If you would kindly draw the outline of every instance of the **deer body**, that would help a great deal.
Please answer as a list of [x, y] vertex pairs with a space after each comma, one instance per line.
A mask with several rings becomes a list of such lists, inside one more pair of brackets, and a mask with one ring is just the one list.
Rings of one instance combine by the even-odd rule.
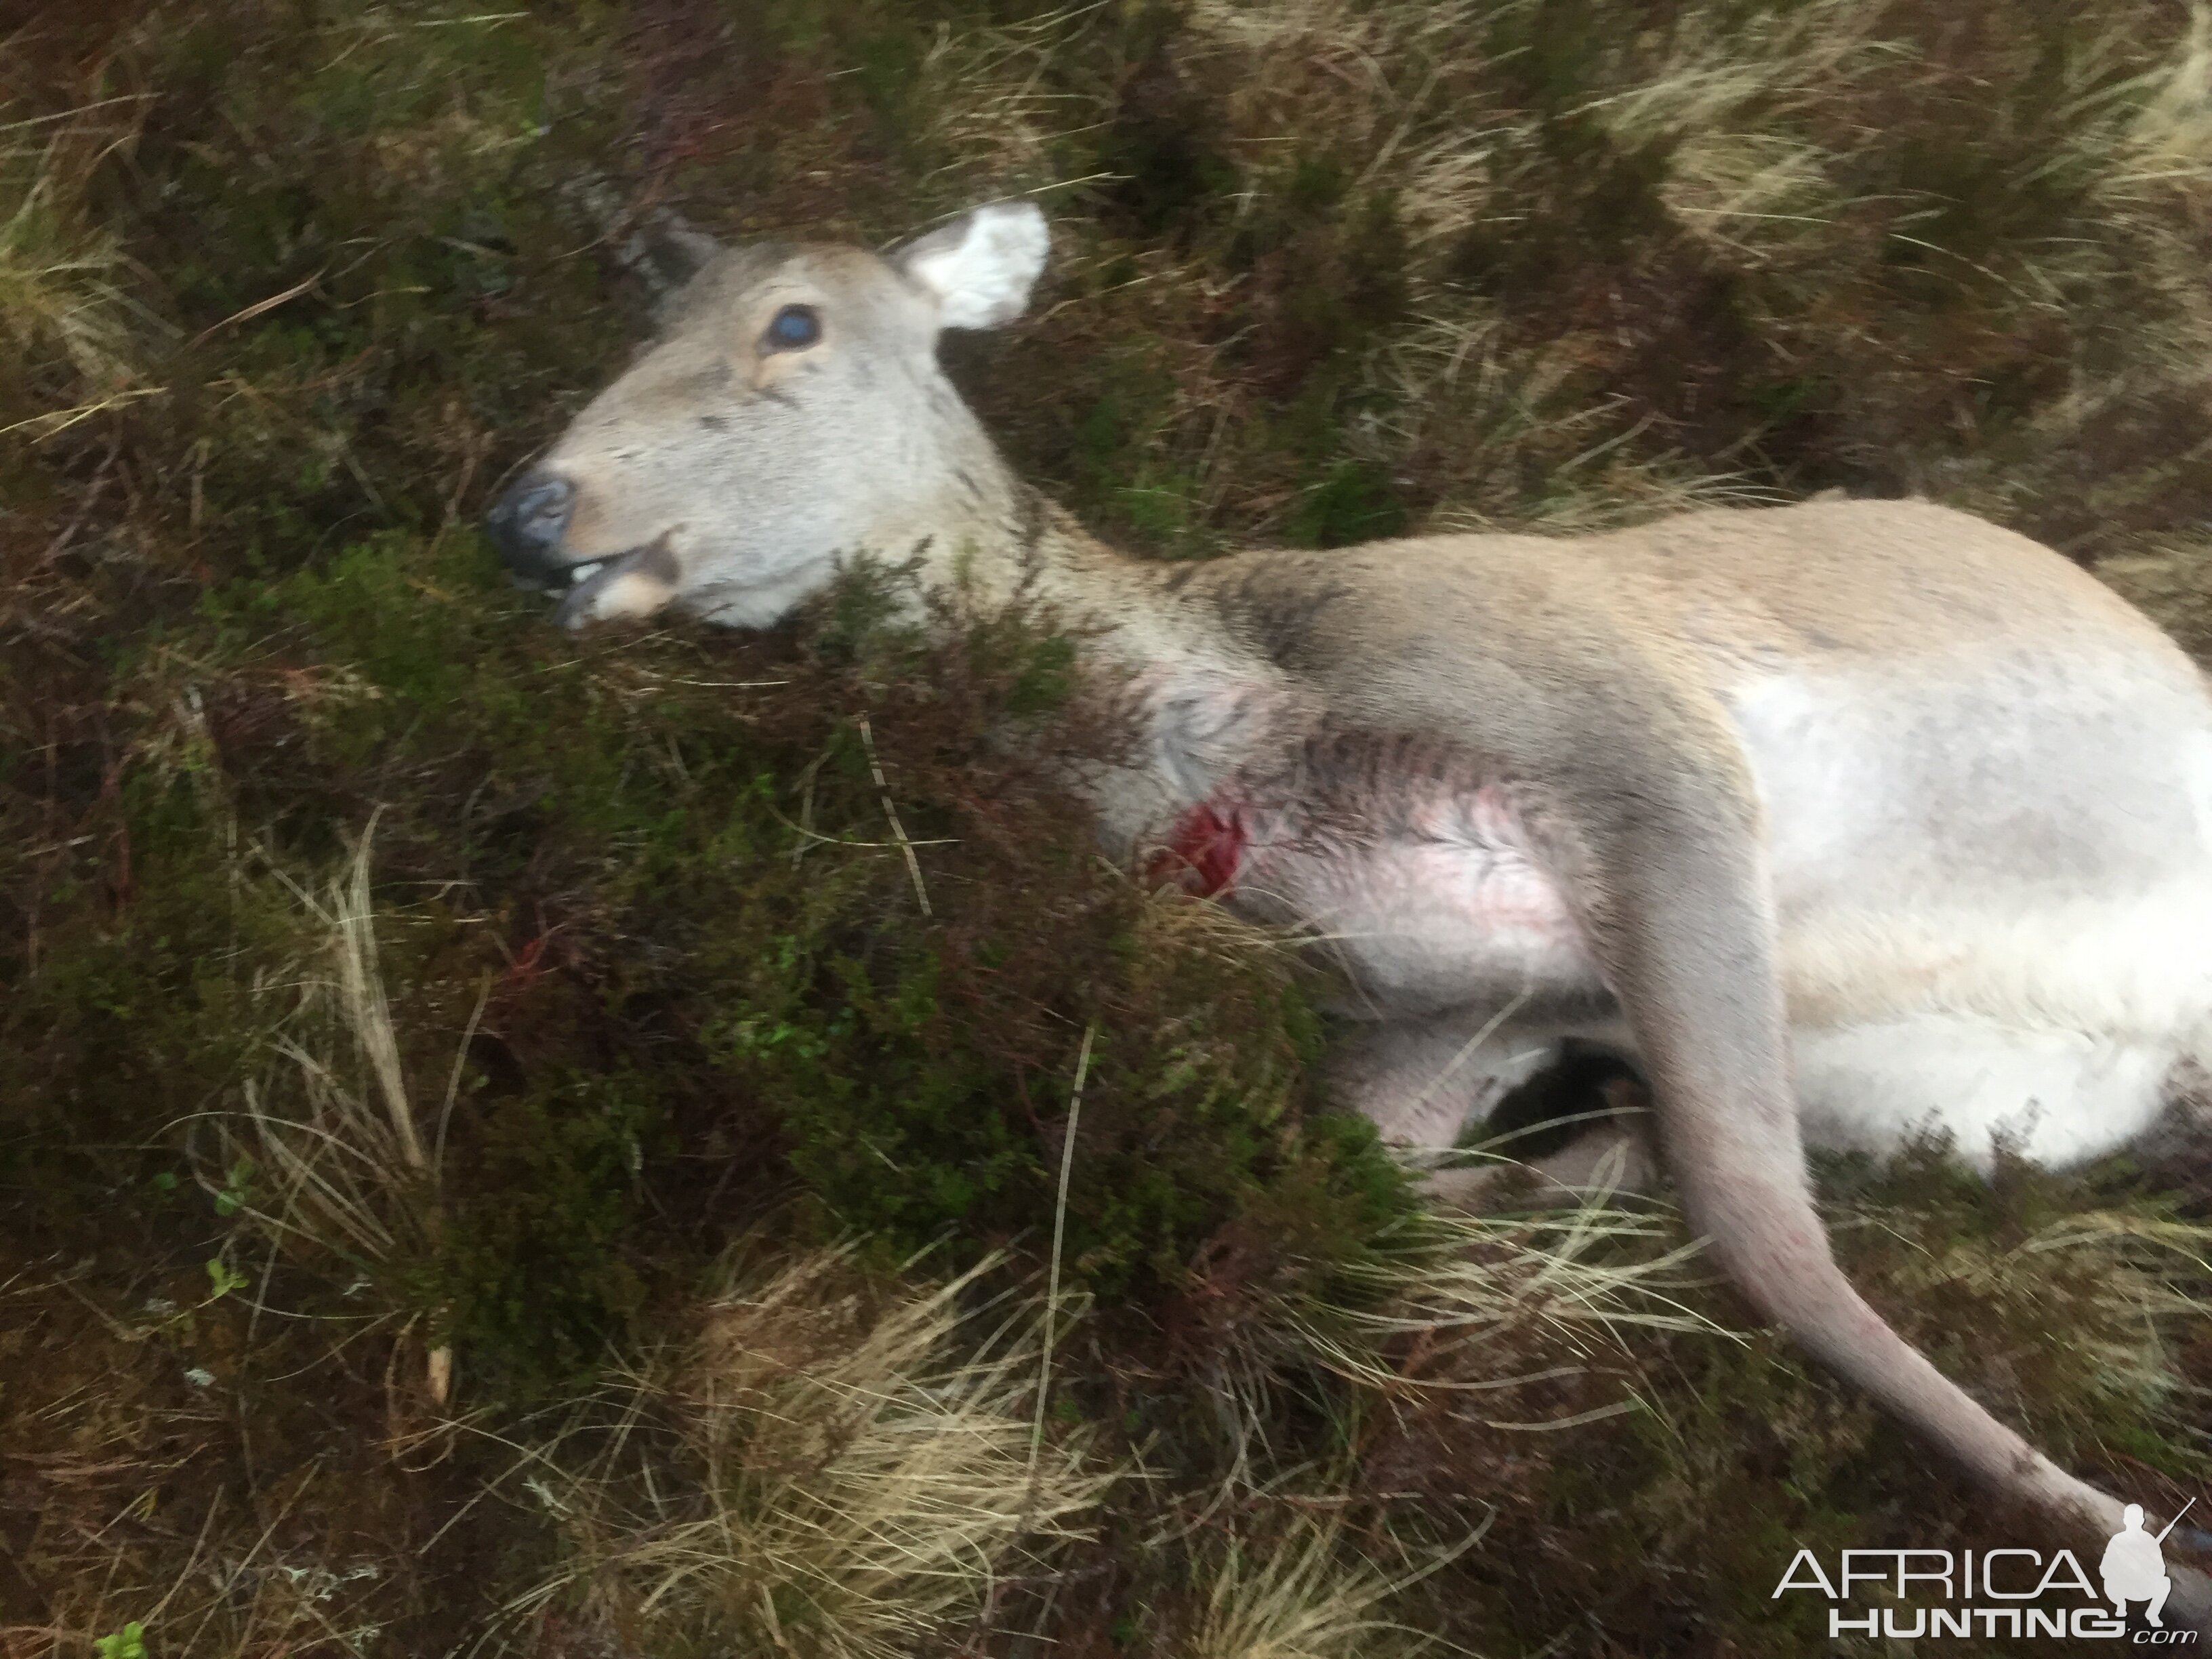
[[[1986, 1166], [1999, 1132], [2036, 1161], [2063, 1166], [2121, 1146], [2148, 1126], [2212, 1006], [2212, 710], [2194, 665], [2136, 613], [2063, 559], [1982, 522], [1921, 503], [1866, 503], [1693, 515], [1589, 542], [1490, 537], [1413, 541], [1344, 553], [1249, 555], [1179, 572], [1173, 598], [1243, 648], [1241, 675], [1208, 661], [1153, 714], [1156, 804], [1123, 812], [1125, 844], [1173, 844], [1176, 814], [1201, 810], [1237, 843], [1236, 868], [1202, 879], [1267, 921], [1308, 930], [1346, 974], [1345, 1012], [1380, 1021], [1479, 1025], [1518, 999], [1507, 1043], [1522, 1055], [1548, 1052], [1540, 1033], [1618, 1030], [1603, 961], [1583, 933], [1570, 872], [1589, 854], [1575, 827], [1594, 801], [1635, 813], [1622, 774], [1623, 706], [1670, 708], [1711, 799], [1704, 811], [1756, 824], [1805, 1127], [1815, 1142], [1887, 1153], [1915, 1130], [1948, 1127], [1968, 1160]], [[1413, 1144], [1449, 1144], [1486, 1073], [1467, 1068], [1458, 1087], [1432, 1093], [1422, 1127], [1391, 1121], [1402, 1080], [1362, 1091], [1368, 1109]], [[1589, 665], [1594, 698], [1557, 684], [1561, 664]], [[1995, 608], [2002, 635], [1957, 624]], [[1877, 559], [1902, 580], [1869, 581]]]
[[2148, 1125], [2212, 1018], [2212, 701], [2195, 665], [2145, 619], [2057, 554], [1984, 522], [1921, 502], [1844, 502], [1688, 515], [1596, 538], [1460, 536], [1162, 567], [1113, 554], [1015, 480], [935, 364], [936, 332], [1018, 315], [1046, 252], [1034, 209], [986, 207], [884, 258], [852, 248], [772, 246], [719, 256], [678, 296], [661, 341], [592, 404], [494, 513], [493, 529], [521, 579], [560, 588], [568, 625], [674, 606], [742, 626], [770, 623], [828, 584], [845, 556], [916, 557], [924, 579], [994, 598], [1026, 588], [1091, 629], [1139, 699], [1143, 741], [1127, 769], [1084, 781], [1109, 847], [1268, 922], [1300, 930], [1338, 973], [1341, 1010], [1361, 1025], [1339, 1063], [1343, 1096], [1401, 1145], [1444, 1147], [1571, 1035], [1600, 1035], [1632, 1048], [1650, 1084], [1660, 1153], [1694, 1225], [1756, 1306], [1981, 1480], [2077, 1526], [2117, 1527], [2120, 1504], [2045, 1461], [1899, 1340], [1835, 1268], [1804, 1181], [1803, 1139], [1887, 1152], [1917, 1128], [1949, 1127], [1963, 1156], [1985, 1164], [1999, 1132], [2035, 1159], [2064, 1164], [2121, 1145]]

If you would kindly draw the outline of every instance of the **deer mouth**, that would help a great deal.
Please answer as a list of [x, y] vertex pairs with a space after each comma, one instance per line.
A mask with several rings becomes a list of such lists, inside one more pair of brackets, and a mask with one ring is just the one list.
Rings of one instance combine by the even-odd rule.
[[557, 574], [566, 579], [550, 590], [561, 595], [555, 618], [557, 625], [570, 629], [611, 615], [647, 615], [665, 605], [675, 591], [681, 574], [669, 544], [669, 536], [665, 533], [652, 542], [608, 558], [581, 561]]

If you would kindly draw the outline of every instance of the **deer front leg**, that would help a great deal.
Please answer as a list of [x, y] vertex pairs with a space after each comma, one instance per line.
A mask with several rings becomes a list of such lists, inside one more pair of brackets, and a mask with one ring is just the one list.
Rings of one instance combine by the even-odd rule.
[[1576, 1202], [1590, 1191], [1634, 1192], [1649, 1188], [1656, 1170], [1640, 1078], [1603, 1039], [1618, 1034], [1609, 1024], [1514, 1023], [1495, 1010], [1462, 1009], [1425, 1018], [1381, 1024], [1354, 1032], [1337, 1050], [1334, 1081], [1337, 1101], [1374, 1121], [1383, 1140], [1421, 1164], [1443, 1164], [1441, 1155], [1470, 1146], [1474, 1151], [1428, 1175], [1421, 1186], [1436, 1200], [1459, 1208], [1485, 1208], [1501, 1201], [1550, 1205]]
[[[1570, 1038], [1567, 1054], [1507, 1096], [1488, 1126], [1496, 1132], [1474, 1149], [1487, 1156], [1434, 1172], [1422, 1182], [1422, 1191], [1441, 1204], [1468, 1211], [1562, 1207], [1651, 1191], [1660, 1175], [1648, 1092], [1634, 1069], [1618, 1064], [1601, 1075], [1578, 1062]], [[1549, 1097], [1522, 1124], [1520, 1103], [1534, 1094]]]
[[[1814, 1358], [1864, 1391], [1903, 1425], [1997, 1496], [2038, 1510], [2084, 1544], [2110, 1537], [2122, 1518], [2119, 1501], [2057, 1466], [1907, 1343], [1861, 1296], [1838, 1268], [1807, 1183], [1790, 1062], [1772, 898], [1753, 793], [1720, 775], [1696, 791], [1693, 756], [1674, 755], [1674, 768], [1626, 795], [1632, 808], [1607, 823], [1602, 799], [1592, 802], [1581, 896], [1588, 930], [1628, 1018], [1650, 1082], [1662, 1156], [1690, 1225], [1758, 1313], [1786, 1328]], [[2212, 1628], [2212, 1582], [2177, 1571], [2173, 1596], [2194, 1626]]]

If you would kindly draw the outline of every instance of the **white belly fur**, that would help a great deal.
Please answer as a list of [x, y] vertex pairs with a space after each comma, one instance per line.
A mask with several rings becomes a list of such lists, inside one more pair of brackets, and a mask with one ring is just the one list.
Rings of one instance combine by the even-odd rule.
[[1771, 678], [1747, 686], [1730, 701], [1765, 805], [1802, 1121], [1808, 1142], [1887, 1154], [1920, 1129], [1948, 1130], [1962, 1158], [1986, 1169], [1999, 1134], [2034, 1162], [2063, 1167], [2124, 1145], [2158, 1115], [2176, 1062], [2204, 1054], [2212, 1029], [2212, 710], [2193, 679], [2148, 697], [2140, 685], [2106, 696], [2086, 667], [2043, 708], [2020, 684], [1970, 695], [1963, 709], [1929, 692]]
[[2148, 1129], [2166, 1103], [2168, 1079], [2183, 1047], [2178, 1041], [2117, 1041], [2057, 1028], [2023, 1029], [1932, 1015], [1894, 1023], [1792, 1033], [1802, 1127], [1808, 1145], [1889, 1156], [1920, 1133], [1948, 1134], [1959, 1157], [1986, 1172], [2001, 1140], [2014, 1153], [2044, 1167], [2067, 1168], [2124, 1146]]
[[2141, 895], [2058, 901], [2019, 893], [2010, 911], [1996, 908], [2002, 901], [1923, 908], [1910, 916], [1877, 908], [1823, 905], [1809, 916], [1785, 917], [1782, 933], [1783, 971], [1794, 1024], [1814, 1028], [1889, 1023], [1923, 1015], [1950, 1015], [2029, 1030], [2077, 1030], [2127, 1041], [2194, 1041], [2212, 1010], [2212, 884], [2174, 881]]
[[[1889, 1157], [1921, 1135], [1945, 1135], [1961, 1160], [1986, 1173], [2002, 1141], [2011, 1153], [2050, 1168], [2066, 1168], [2122, 1146], [2148, 1128], [2163, 1108], [2179, 1042], [2113, 1041], [2057, 1029], [2021, 1030], [1990, 1022], [1929, 1016], [1837, 1029], [1794, 1028], [1791, 1041], [1802, 1132], [1808, 1146]], [[1471, 1008], [1431, 1019], [1377, 1027], [1370, 1036], [1346, 1039], [1339, 1087], [1347, 1104], [1371, 1117], [1387, 1141], [1410, 1148], [1443, 1149], [1479, 1136], [1479, 1125], [1510, 1091], [1555, 1057], [1561, 1040], [1572, 1036], [1633, 1047], [1618, 1021], [1495, 1024]]]
[[[2176, 1063], [2212, 1049], [2212, 711], [2190, 686], [2147, 723], [2063, 714], [2046, 722], [2021, 709], [1947, 752], [1929, 747], [1925, 708], [1770, 680], [1740, 701], [1737, 713], [1765, 805], [1801, 1115], [1808, 1143], [1887, 1155], [1927, 1130], [1948, 1133], [1960, 1157], [1986, 1170], [2000, 1138], [2033, 1162], [2063, 1167], [2125, 1145], [2159, 1114]], [[1447, 1145], [1529, 1068], [1529, 1058], [1572, 1026], [1547, 1030], [1521, 1018], [1471, 1054], [1456, 1050], [1525, 988], [1541, 994], [1601, 989], [1567, 909], [1490, 797], [1429, 814], [1422, 840], [1349, 860], [1289, 858], [1274, 864], [1285, 906], [1332, 938], [1383, 1018], [1443, 1015], [1394, 1045], [1391, 1085], [1363, 1091], [1389, 1137], [1409, 1145]], [[1457, 1055], [1454, 1077], [1404, 1084], [1409, 1073]]]
[[1300, 830], [1259, 820], [1237, 884], [1238, 908], [1264, 921], [1297, 928], [1340, 968], [1351, 988], [1346, 1012], [1388, 1019], [1419, 1016], [1515, 995], [1601, 995], [1602, 986], [1562, 891], [1529, 855], [1511, 814], [1492, 788], [1462, 799], [1439, 796], [1407, 811], [1404, 839], [1355, 847], [1321, 843]]

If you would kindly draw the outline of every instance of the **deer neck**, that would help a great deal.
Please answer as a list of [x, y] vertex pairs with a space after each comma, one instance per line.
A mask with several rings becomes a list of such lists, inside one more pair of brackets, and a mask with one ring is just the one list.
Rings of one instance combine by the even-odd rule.
[[[1256, 763], [1264, 767], [1312, 726], [1316, 709], [1257, 648], [1243, 640], [1208, 598], [1215, 586], [1185, 565], [1135, 558], [1107, 546], [1050, 498], [1018, 478], [992, 453], [988, 471], [971, 462], [951, 475], [958, 485], [926, 509], [916, 503], [900, 517], [897, 536], [878, 543], [887, 554], [902, 549], [920, 580], [925, 623], [1015, 605], [1035, 605], [1053, 624], [1078, 636], [1093, 685], [1133, 720], [1134, 747], [1110, 763], [1076, 765], [1071, 780], [1091, 803], [1103, 843], [1126, 856], [1212, 834], [1221, 824], [1207, 805]], [[1202, 890], [1225, 890], [1229, 878], [1200, 859]]]
[[1085, 635], [1092, 655], [1154, 672], [1187, 662], [1196, 667], [1237, 656], [1223, 630], [1177, 596], [1170, 578], [1176, 566], [1129, 556], [1103, 544], [1051, 498], [1017, 477], [993, 450], [962, 455], [947, 473], [953, 482], [927, 507], [902, 514], [897, 529], [878, 539], [884, 550], [905, 549], [926, 592], [990, 611], [1020, 602], [1038, 605], [1060, 624]]

